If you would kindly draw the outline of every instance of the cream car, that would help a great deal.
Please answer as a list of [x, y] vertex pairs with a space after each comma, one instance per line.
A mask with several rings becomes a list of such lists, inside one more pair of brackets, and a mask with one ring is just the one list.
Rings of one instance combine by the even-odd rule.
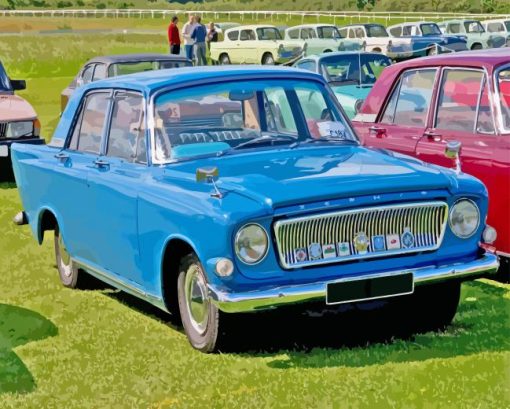
[[216, 43], [211, 43], [210, 54], [212, 60], [217, 61], [221, 64], [262, 64], [266, 65], [287, 64], [291, 64], [302, 56], [307, 45], [300, 41], [293, 41], [283, 40], [279, 30], [275, 26], [267, 25], [251, 25], [232, 28], [225, 31], [224, 40]]

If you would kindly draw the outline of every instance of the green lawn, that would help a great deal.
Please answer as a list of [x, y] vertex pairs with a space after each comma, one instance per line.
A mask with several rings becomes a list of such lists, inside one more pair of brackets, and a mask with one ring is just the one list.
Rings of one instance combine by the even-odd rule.
[[[54, 264], [52, 237], [49, 233], [43, 246], [38, 246], [27, 227], [15, 227], [10, 220], [21, 207], [16, 188], [0, 184], [0, 224], [3, 228], [0, 246], [0, 408], [173, 408], [271, 408], [275, 407], [302, 408], [510, 408], [510, 286], [486, 280], [463, 285], [461, 307], [453, 325], [443, 334], [426, 333], [409, 339], [377, 336], [386, 324], [373, 318], [350, 314], [324, 319], [292, 318], [284, 313], [241, 318], [239, 333], [233, 337], [231, 351], [215, 355], [204, 355], [191, 349], [182, 331], [168, 316], [145, 304], [113, 290], [75, 291], [61, 287]], [[105, 36], [88, 34], [80, 37], [71, 35], [41, 37], [29, 35], [0, 37], [0, 56], [12, 76], [27, 79], [28, 89], [22, 93], [40, 113], [45, 138], [50, 136], [59, 115], [59, 94], [85, 60], [97, 53], [165, 50], [164, 35]], [[364, 327], [363, 335], [352, 336]]]

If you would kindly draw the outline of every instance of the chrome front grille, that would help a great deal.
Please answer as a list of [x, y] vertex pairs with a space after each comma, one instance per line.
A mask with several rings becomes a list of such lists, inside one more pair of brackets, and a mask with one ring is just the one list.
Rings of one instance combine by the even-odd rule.
[[416, 252], [435, 250], [441, 245], [448, 217], [448, 205], [443, 201], [427, 202], [366, 208], [333, 212], [276, 221], [274, 229], [280, 261], [284, 268], [297, 268], [311, 265], [322, 264]]

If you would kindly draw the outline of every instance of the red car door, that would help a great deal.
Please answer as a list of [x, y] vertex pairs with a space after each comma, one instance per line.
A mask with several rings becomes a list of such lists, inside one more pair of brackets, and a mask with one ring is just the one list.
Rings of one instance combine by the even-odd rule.
[[437, 68], [426, 68], [422, 69], [411, 69], [402, 73], [384, 107], [380, 112], [375, 123], [356, 123], [356, 128], [359, 132], [366, 146], [394, 150], [405, 154], [414, 155], [417, 143], [426, 131], [433, 92], [438, 70]]

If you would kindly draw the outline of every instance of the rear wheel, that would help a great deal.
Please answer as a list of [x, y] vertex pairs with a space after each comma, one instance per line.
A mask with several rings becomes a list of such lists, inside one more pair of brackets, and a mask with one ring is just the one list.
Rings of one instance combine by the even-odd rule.
[[481, 44], [478, 43], [474, 44], [471, 48], [471, 50], [479, 50], [483, 48]]
[[275, 65], [275, 61], [273, 55], [270, 53], [265, 53], [263, 56], [262, 60], [262, 64], [265, 65]]
[[194, 348], [203, 352], [212, 352], [216, 350], [220, 333], [220, 323], [222, 316], [221, 312], [217, 308], [211, 301], [208, 294], [207, 282], [202, 265], [195, 254], [189, 254], [182, 259], [180, 266], [178, 280], [178, 298], [180, 315], [184, 329], [189, 341]]
[[61, 283], [66, 287], [71, 288], [85, 288], [89, 283], [90, 277], [83, 271], [77, 267], [66, 248], [64, 239], [57, 224], [55, 231], [54, 243], [55, 249], [56, 263]]
[[229, 54], [222, 54], [219, 59], [219, 63], [222, 65], [230, 65], [231, 63], [230, 59], [228, 55]]

